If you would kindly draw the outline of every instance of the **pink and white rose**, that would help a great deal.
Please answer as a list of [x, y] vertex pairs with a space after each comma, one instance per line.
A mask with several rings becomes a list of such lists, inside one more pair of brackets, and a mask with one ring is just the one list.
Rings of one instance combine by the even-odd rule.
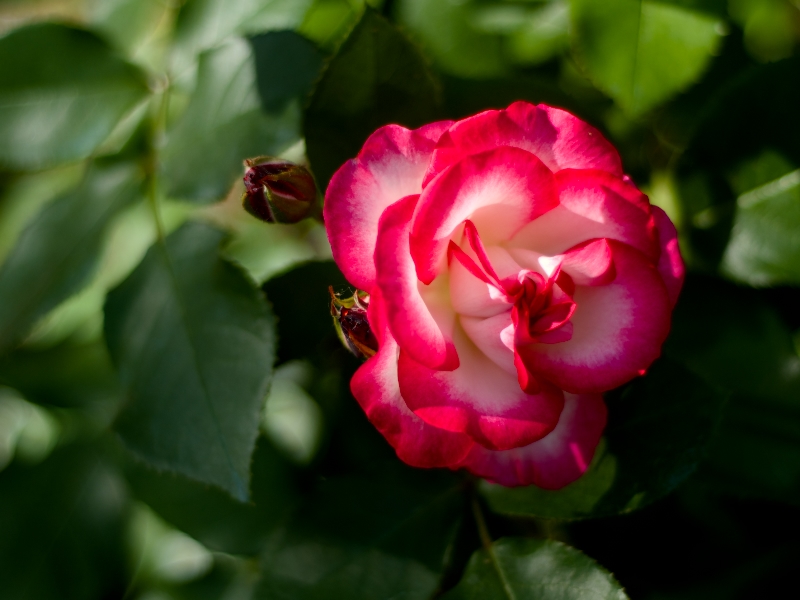
[[338, 169], [327, 190], [324, 217], [335, 260], [351, 284], [369, 293], [368, 319], [380, 348], [354, 375], [350, 388], [362, 408], [404, 461], [413, 466], [463, 468], [502, 485], [534, 485], [555, 490], [577, 479], [588, 467], [607, 421], [602, 394], [642, 374], [659, 355], [685, 273], [673, 224], [623, 173], [618, 153], [598, 131], [565, 110], [518, 101], [504, 110], [492, 110], [455, 122], [436, 122], [412, 131], [396, 125], [383, 126], [368, 139], [358, 156]]

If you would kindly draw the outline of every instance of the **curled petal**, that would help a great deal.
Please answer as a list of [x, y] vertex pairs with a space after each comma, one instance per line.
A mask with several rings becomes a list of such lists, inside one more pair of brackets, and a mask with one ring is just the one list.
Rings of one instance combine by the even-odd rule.
[[538, 395], [528, 395], [520, 389], [516, 377], [489, 360], [458, 328], [455, 339], [461, 361], [460, 367], [453, 371], [436, 371], [417, 363], [401, 350], [398, 371], [401, 393], [408, 407], [418, 416], [431, 425], [450, 431], [466, 433], [479, 444], [495, 449], [506, 449], [526, 445], [548, 434], [555, 426], [563, 406], [563, 394], [553, 386], [544, 386]]
[[421, 192], [422, 178], [435, 144], [443, 132], [452, 124], [448, 120], [430, 124], [415, 130], [409, 130], [397, 125], [388, 125], [379, 129], [369, 137], [358, 156], [344, 164], [333, 176], [327, 189], [324, 208], [324, 218], [334, 258], [348, 280], [359, 289], [370, 291], [375, 281], [375, 267], [372, 260], [380, 215], [391, 204], [403, 197]]
[[606, 423], [607, 413], [602, 397], [596, 394], [565, 394], [565, 405], [556, 428], [544, 438], [527, 446], [505, 451], [492, 451], [476, 444], [461, 464], [474, 474], [506, 486], [536, 485], [546, 489], [559, 489], [578, 479], [586, 470], [591, 462]]
[[429, 284], [444, 267], [447, 247], [452, 236], [465, 220], [470, 219], [480, 230], [485, 244], [508, 240], [520, 227], [558, 205], [552, 174], [538, 158], [528, 152], [514, 148], [505, 147], [465, 158], [450, 168], [425, 188], [418, 203], [411, 235], [411, 250], [420, 280]]
[[602, 238], [618, 240], [636, 248], [650, 258], [655, 265], [659, 252], [655, 224], [647, 198], [633, 186], [602, 171], [592, 170], [563, 170], [555, 175], [559, 198], [559, 206], [521, 229], [510, 242], [509, 247], [531, 250], [550, 256], [558, 255], [588, 240]]
[[571, 279], [574, 285], [595, 286], [608, 284], [615, 278], [616, 274], [612, 257], [612, 252], [606, 239], [599, 239], [586, 242], [575, 247], [565, 253], [561, 258], [561, 268]]
[[553, 172], [568, 168], [585, 169], [600, 169], [617, 176], [622, 176], [621, 160], [615, 149], [597, 130], [568, 112], [542, 104], [537, 106], [524, 102], [516, 102], [504, 110], [490, 110], [457, 122], [439, 139], [424, 179], [425, 186], [447, 168], [468, 156], [504, 146], [521, 148], [536, 155]]
[[671, 307], [667, 291], [658, 272], [639, 251], [615, 241], [609, 241], [617, 276], [612, 283], [604, 286], [577, 286], [573, 297], [577, 307], [570, 321], [574, 327], [571, 340], [555, 344], [536, 343], [516, 347], [526, 365], [538, 378], [543, 378], [569, 392], [578, 393], [602, 392], [618, 386], [643, 373], [659, 355], [661, 347], [669, 331]]
[[676, 303], [680, 291], [685, 277], [685, 267], [679, 250], [677, 230], [667, 215], [661, 208], [653, 206], [652, 210], [656, 225], [661, 251], [657, 267], [666, 286], [672, 306]]

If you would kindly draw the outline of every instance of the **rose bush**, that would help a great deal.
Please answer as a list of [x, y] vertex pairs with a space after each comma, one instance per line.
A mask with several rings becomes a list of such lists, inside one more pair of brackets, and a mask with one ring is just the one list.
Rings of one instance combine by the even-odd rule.
[[436, 122], [412, 131], [393, 124], [380, 128], [366, 142], [358, 156], [341, 167], [332, 178], [326, 194], [324, 216], [334, 258], [351, 284], [369, 293], [368, 319], [380, 349], [356, 373], [350, 385], [356, 399], [402, 460], [414, 466], [462, 468], [503, 485], [536, 485], [555, 490], [575, 480], [587, 469], [606, 423], [606, 410], [601, 394], [642, 374], [657, 357], [669, 330], [671, 311], [682, 284], [684, 271], [673, 224], [623, 173], [619, 154], [595, 129], [564, 110], [517, 101], [505, 110], [492, 110], [455, 122]]

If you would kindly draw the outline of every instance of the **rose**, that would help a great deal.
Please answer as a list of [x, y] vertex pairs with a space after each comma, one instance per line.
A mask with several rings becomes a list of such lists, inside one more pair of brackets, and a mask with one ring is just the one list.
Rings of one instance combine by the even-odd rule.
[[681, 286], [684, 272], [675, 229], [663, 211], [652, 205], [623, 173], [618, 153], [595, 129], [563, 110], [518, 101], [505, 110], [484, 112], [457, 122], [436, 122], [412, 131], [396, 125], [383, 126], [368, 139], [359, 154], [336, 171], [325, 194], [324, 217], [334, 258], [349, 282], [370, 294], [367, 316], [380, 350], [358, 369], [351, 382], [351, 392], [403, 461], [415, 466], [462, 468], [503, 485], [536, 485], [555, 490], [577, 479], [589, 465], [607, 420], [601, 393], [643, 374], [657, 356], [669, 330], [671, 311]]

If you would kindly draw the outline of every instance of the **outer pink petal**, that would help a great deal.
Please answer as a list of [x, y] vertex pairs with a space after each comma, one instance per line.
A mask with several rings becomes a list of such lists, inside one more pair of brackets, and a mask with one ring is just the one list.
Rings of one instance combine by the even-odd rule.
[[506, 486], [536, 485], [546, 489], [559, 489], [578, 479], [588, 469], [606, 423], [607, 412], [601, 396], [596, 394], [573, 395], [565, 393], [565, 406], [556, 428], [544, 438], [525, 447], [502, 451], [492, 451], [478, 445], [474, 446], [462, 465], [475, 474]]
[[425, 188], [418, 203], [411, 235], [411, 250], [416, 266], [419, 279], [426, 283], [432, 281], [445, 264], [447, 244], [458, 227], [467, 219], [473, 220], [486, 246], [511, 238], [522, 226], [557, 206], [553, 175], [540, 160], [528, 152], [515, 148], [505, 147], [468, 157], [451, 167]]
[[375, 331], [379, 332], [380, 350], [358, 369], [351, 381], [351, 391], [369, 419], [395, 449], [399, 458], [408, 464], [417, 467], [446, 467], [454, 465], [465, 457], [474, 443], [467, 435], [446, 431], [427, 424], [409, 410], [400, 394], [397, 373], [397, 363], [399, 348], [389, 332], [376, 316], [380, 309], [381, 301], [378, 294], [372, 294], [369, 312], [371, 325]]
[[456, 122], [440, 139], [433, 154], [423, 185], [428, 183], [444, 170], [467, 156], [504, 146], [518, 147], [533, 153], [553, 172], [566, 168], [601, 169], [618, 176], [622, 175], [621, 159], [615, 149], [597, 130], [568, 112], [541, 104], [537, 106], [522, 101], [511, 104], [506, 110], [491, 110]]
[[667, 291], [659, 274], [644, 256], [633, 248], [615, 241], [610, 241], [616, 272], [615, 281], [609, 285], [593, 287], [577, 286], [574, 297], [577, 308], [571, 319], [573, 334], [571, 340], [555, 344], [535, 344], [517, 347], [525, 363], [537, 378], [548, 380], [566, 391], [577, 393], [599, 393], [616, 387], [643, 373], [660, 354], [661, 347], [669, 331], [671, 307]]
[[375, 268], [372, 261], [379, 217], [387, 206], [405, 196], [421, 193], [421, 182], [435, 143], [452, 122], [444, 121], [427, 125], [416, 130], [409, 130], [397, 125], [388, 125], [379, 129], [369, 137], [358, 156], [344, 164], [333, 176], [327, 189], [324, 208], [324, 218], [334, 258], [348, 280], [359, 289], [370, 290], [375, 279]]
[[[415, 267], [410, 254], [409, 237], [412, 216], [419, 196], [406, 197], [388, 207], [380, 217], [375, 255], [375, 263], [377, 271], [376, 286], [385, 302], [388, 326], [400, 347], [415, 360], [431, 368], [452, 370], [458, 366], [459, 362], [455, 347], [443, 331], [420, 293]], [[455, 317], [454, 313], [446, 307], [443, 311], [445, 318], [449, 315], [451, 328]]]
[[656, 223], [661, 251], [657, 267], [667, 288], [671, 303], [674, 307], [681, 289], [685, 275], [685, 267], [680, 253], [676, 228], [666, 214], [660, 207], [652, 206], [652, 212]]
[[553, 386], [546, 386], [538, 395], [528, 395], [520, 389], [515, 376], [503, 370], [481, 352], [457, 328], [455, 339], [462, 365], [454, 371], [436, 371], [417, 363], [401, 350], [398, 371], [401, 393], [408, 407], [418, 416], [431, 425], [450, 431], [466, 433], [477, 442], [492, 449], [506, 449], [526, 445], [546, 435], [555, 427], [563, 406], [563, 393]]
[[518, 232], [510, 243], [510, 247], [531, 250], [550, 256], [560, 254], [582, 242], [596, 238], [606, 238], [618, 240], [636, 248], [648, 256], [655, 265], [659, 252], [656, 228], [647, 197], [631, 185], [602, 171], [592, 170], [565, 170], [555, 174], [560, 206], [530, 223]]

